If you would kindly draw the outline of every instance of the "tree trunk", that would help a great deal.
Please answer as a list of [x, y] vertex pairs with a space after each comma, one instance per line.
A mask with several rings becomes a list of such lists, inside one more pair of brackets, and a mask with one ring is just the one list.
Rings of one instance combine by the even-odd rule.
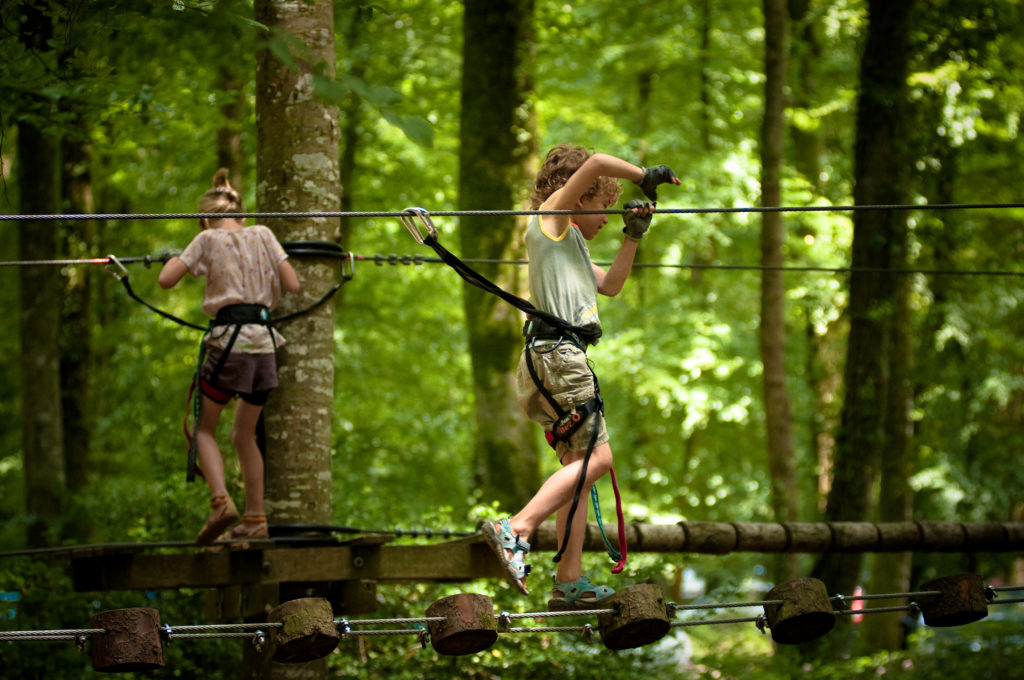
[[[889, 368], [888, 402], [890, 406], [886, 424], [887, 449], [880, 466], [880, 483], [877, 519], [882, 522], [905, 522], [913, 519], [913, 492], [909, 482], [914, 470], [912, 448], [912, 389], [911, 382], [912, 346], [909, 317], [909, 277], [901, 276], [896, 282]], [[869, 592], [908, 592], [911, 586], [912, 552], [877, 555], [873, 561]], [[873, 649], [898, 649], [902, 648], [904, 633], [899, 621], [906, 615], [899, 613], [887, 613], [872, 616], [872, 625], [866, 628], [866, 637]], [[884, 606], [879, 600], [868, 606]]]
[[236, 187], [243, 186], [244, 168], [244, 157], [242, 145], [242, 128], [246, 113], [246, 101], [243, 86], [246, 79], [241, 61], [229, 61], [219, 66], [220, 88], [230, 99], [220, 106], [222, 119], [217, 138], [217, 148], [218, 166], [228, 169], [230, 183]]
[[[766, 269], [762, 273], [760, 336], [760, 349], [763, 367], [763, 387], [772, 505], [776, 522], [795, 521], [797, 493], [792, 436], [791, 402], [786, 385], [785, 346], [785, 287], [782, 271]], [[763, 206], [781, 206], [781, 169], [783, 161], [784, 101], [785, 74], [788, 48], [788, 18], [784, 0], [764, 0], [765, 38], [765, 108], [761, 134], [761, 201]], [[784, 230], [781, 213], [764, 212], [762, 216], [761, 249], [761, 264], [765, 267], [781, 267]], [[786, 578], [795, 575], [796, 561], [793, 555], [783, 567]]]
[[[60, 365], [66, 480], [70, 491], [82, 491], [88, 484], [91, 420], [91, 392], [90, 383], [93, 353], [91, 326], [93, 322], [92, 292], [95, 270], [88, 267], [69, 268], [63, 280], [63, 300], [61, 322], [61, 354]], [[61, 183], [66, 213], [87, 214], [94, 212], [91, 172], [91, 148], [81, 140], [64, 139], [62, 146], [62, 176]], [[63, 231], [63, 252], [70, 258], [94, 257], [96, 230], [93, 220], [75, 220], [65, 223]], [[74, 531], [77, 537], [84, 538], [89, 530], [83, 525]]]
[[[65, 485], [59, 363], [59, 328], [61, 301], [61, 276], [56, 266], [20, 267], [20, 335], [21, 341], [22, 449], [26, 495], [26, 510], [30, 517], [27, 533], [28, 544], [34, 547], [46, 545], [55, 536], [47, 531], [61, 516]], [[24, 214], [52, 214], [57, 212], [57, 144], [33, 123], [24, 120], [18, 126], [16, 158], [19, 175], [20, 210]], [[19, 258], [23, 260], [53, 259], [58, 255], [58, 228], [54, 222], [20, 221], [19, 226]], [[47, 43], [52, 34], [51, 20], [35, 7], [23, 6], [20, 39], [37, 53], [51, 50]]]
[[[519, 141], [519, 132], [530, 132], [533, 114], [526, 99], [533, 86], [532, 32], [533, 0], [467, 0], [465, 7], [461, 108], [459, 209], [506, 209], [515, 207], [528, 178], [525, 168], [536, 146], [532, 134], [526, 143]], [[520, 312], [494, 296], [467, 284], [464, 288], [464, 304], [473, 374], [477, 431], [474, 448], [478, 485], [485, 498], [498, 500], [507, 508], [519, 508], [533, 495], [540, 483], [535, 431], [519, 410], [515, 396], [515, 368], [522, 345]], [[460, 241], [463, 257], [502, 259], [513, 257], [513, 247], [519, 245], [517, 221], [511, 217], [463, 217], [460, 226]], [[480, 272], [507, 290], [519, 288], [519, 268], [500, 270], [497, 265], [480, 265]]]
[[[314, 93], [311, 73], [319, 68], [326, 77], [335, 76], [333, 4], [328, 0], [297, 3], [280, 0], [258, 0], [254, 4], [255, 21], [292, 35], [309, 51], [294, 55], [299, 67], [292, 71], [266, 49], [257, 54], [256, 74], [257, 154], [257, 203], [260, 211], [337, 211], [339, 206], [337, 109], [327, 105]], [[333, 361], [334, 304], [328, 303], [282, 327], [287, 343], [278, 353], [279, 387], [273, 392], [265, 412], [268, 440], [265, 474], [267, 512], [272, 523], [328, 523], [332, 518], [331, 495], [331, 462], [334, 376]], [[303, 285], [300, 295], [284, 296], [279, 314], [304, 309], [338, 281], [337, 260], [304, 258], [293, 263]], [[280, 241], [313, 240], [338, 242], [338, 222], [324, 219], [282, 220], [269, 221]], [[325, 677], [325, 660], [293, 665], [273, 664], [257, 672], [261, 678]]]
[[[826, 508], [827, 521], [870, 520], [881, 458], [906, 454], [890, 434], [905, 429], [905, 403], [893, 404], [892, 369], [900, 359], [898, 334], [894, 334], [894, 320], [903, 310], [895, 275], [853, 271], [850, 277], [850, 330], [844, 379], [846, 391], [837, 441], [833, 483]], [[870, 0], [867, 41], [862, 58], [855, 156], [855, 201], [856, 205], [907, 203], [904, 121], [911, 3], [890, 3], [883, 0]], [[855, 211], [852, 267], [899, 268], [905, 266], [907, 235], [906, 215], [899, 211]], [[851, 592], [860, 578], [861, 558], [857, 555], [825, 555], [814, 570], [833, 592]]]
[[[364, 106], [361, 98], [352, 91], [346, 96], [341, 108], [342, 129], [341, 134], [341, 153], [339, 163], [339, 179], [342, 190], [340, 209], [345, 212], [354, 211], [354, 199], [352, 191], [353, 180], [356, 170], [360, 138], [360, 129], [363, 125], [364, 113]], [[368, 47], [362, 42], [364, 22], [363, 18], [364, 6], [355, 3], [350, 9], [350, 17], [344, 40], [350, 53], [356, 56], [351, 61], [351, 69], [348, 75], [357, 80], [363, 80], [369, 59], [366, 53]], [[350, 249], [352, 229], [355, 221], [346, 219], [342, 221], [340, 228], [340, 245], [346, 250]], [[343, 304], [346, 291], [343, 287], [335, 296], [338, 305]]]
[[[814, 107], [811, 97], [820, 89], [816, 69], [822, 57], [822, 48], [815, 30], [815, 25], [809, 14], [811, 0], [787, 0], [787, 5], [794, 38], [788, 56], [792, 63], [793, 81], [790, 88], [790, 106], [805, 109]], [[789, 127], [793, 145], [793, 165], [814, 188], [821, 189], [821, 159], [824, 153], [824, 139], [820, 127], [815, 130], [807, 130], [795, 124]]]

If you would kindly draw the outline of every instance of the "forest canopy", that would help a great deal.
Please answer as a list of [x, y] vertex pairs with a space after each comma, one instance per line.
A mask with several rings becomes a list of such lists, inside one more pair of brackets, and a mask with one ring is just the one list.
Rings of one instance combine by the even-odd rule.
[[[122, 219], [109, 216], [192, 213], [218, 167], [228, 167], [249, 211], [282, 209], [271, 179], [290, 174], [270, 153], [257, 71], [267, 59], [309, 79], [309, 96], [330, 113], [337, 171], [321, 173], [321, 210], [382, 213], [419, 205], [430, 211], [522, 209], [540, 158], [554, 143], [572, 142], [644, 165], [668, 163], [683, 181], [662, 191], [655, 219], [622, 295], [600, 301], [605, 337], [587, 353], [600, 377], [627, 521], [1021, 521], [1024, 473], [1011, 461], [1024, 442], [1024, 331], [1018, 307], [1023, 294], [1020, 112], [1024, 103], [1024, 10], [1014, 0], [910, 2], [900, 16], [882, 0], [577, 3], [537, 0], [495, 3], [519, 18], [513, 100], [487, 90], [483, 99], [508, 112], [509, 149], [490, 143], [483, 116], [466, 114], [469, 42], [487, 37], [464, 29], [476, 1], [310, 2], [333, 9], [333, 63], [323, 63], [303, 40], [262, 18], [274, 0], [0, 2], [0, 214], [107, 214], [90, 220], [0, 222], [0, 299], [14, 317], [0, 337], [0, 550], [82, 543], [191, 540], [207, 513], [204, 484], [186, 484], [182, 424], [200, 333], [172, 323], [133, 301], [101, 264], [27, 265], [25, 260], [152, 257], [125, 265], [135, 293], [162, 309], [202, 326], [199, 280], [163, 292], [155, 281], [162, 253], [185, 246], [198, 230], [194, 218]], [[473, 298], [457, 275], [413, 240], [395, 217], [354, 216], [323, 221], [319, 233], [356, 256], [352, 278], [333, 299], [327, 333], [330, 400], [324, 436], [329, 523], [358, 527], [473, 530], [478, 520], [506, 515], [522, 493], [487, 447], [528, 453], [528, 478], [541, 479], [558, 467], [538, 428], [521, 419], [505, 431], [486, 419], [483, 374], [511, 380], [522, 317]], [[960, 570], [1017, 583], [1024, 577], [1013, 555], [918, 555], [891, 571], [873, 557], [839, 566], [806, 554], [787, 562], [763, 555], [635, 556], [627, 579], [663, 583], [679, 599], [695, 577], [711, 592], [763, 585], [789, 573], [829, 575], [832, 584], [869, 586], [878, 571], [900, 572], [907, 585]], [[526, 294], [520, 221], [436, 216], [440, 241], [466, 258], [494, 258], [480, 267], [516, 293]], [[336, 264], [293, 258], [309, 302], [320, 297], [341, 275]], [[772, 6], [785, 14], [784, 62], [775, 76], [765, 65]], [[766, 380], [775, 377], [789, 405], [787, 447], [778, 449]], [[779, 85], [779, 163], [769, 175], [766, 91]], [[0, 561], [0, 588], [32, 601], [24, 565]], [[619, 216], [613, 213], [590, 255], [606, 265], [619, 248]], [[769, 181], [779, 187], [777, 249], [765, 250]], [[384, 597], [384, 606], [428, 602], [434, 590], [421, 586]], [[270, 223], [282, 241], [306, 239], [307, 223]], [[769, 361], [764, 345], [770, 314], [777, 314], [780, 352]], [[240, 485], [225, 424], [222, 444], [233, 484]], [[493, 165], [502, 191], [472, 184]], [[480, 344], [480, 327], [514, 346]], [[777, 306], [763, 306], [770, 280], [779, 284]], [[857, 210], [871, 203], [901, 204], [899, 210]], [[38, 482], [33, 464], [53, 474]]]

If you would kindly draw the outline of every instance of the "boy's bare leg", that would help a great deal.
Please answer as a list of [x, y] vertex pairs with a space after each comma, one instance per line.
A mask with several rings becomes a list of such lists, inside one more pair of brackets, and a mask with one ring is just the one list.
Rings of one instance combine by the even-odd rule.
[[[540, 523], [564, 507], [566, 515], [582, 468], [584, 451], [572, 451], [566, 455], [564, 466], [550, 476], [526, 506], [510, 520], [510, 526], [513, 532], [525, 538], [533, 533]], [[603, 443], [594, 448], [587, 469], [587, 477], [580, 499], [580, 505], [577, 509], [570, 544], [571, 548], [574, 537], [580, 541], [580, 547], [575, 550], [578, 571], [584, 529], [587, 517], [585, 493], [589, 493], [589, 489], [599, 478], [608, 473], [612, 466], [612, 453], [609, 443]], [[570, 549], [568, 547], [561, 561], [569, 559]], [[582, 522], [582, 530], [577, 527], [577, 522]], [[558, 572], [562, 573], [561, 565]]]

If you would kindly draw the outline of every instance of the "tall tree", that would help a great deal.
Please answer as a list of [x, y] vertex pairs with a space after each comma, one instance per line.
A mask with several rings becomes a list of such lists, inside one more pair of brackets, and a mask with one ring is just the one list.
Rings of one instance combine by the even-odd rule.
[[[902, 437], [907, 427], [905, 360], [906, 287], [899, 285], [898, 274], [857, 271], [866, 268], [898, 269], [906, 267], [907, 219], [902, 211], [860, 210], [855, 213], [849, 307], [850, 326], [845, 375], [845, 395], [837, 441], [833, 483], [825, 510], [828, 521], [865, 520], [874, 516], [874, 493], [883, 456], [890, 466], [907, 454], [909, 440]], [[854, 199], [857, 205], [907, 203], [907, 150], [905, 130], [907, 100], [908, 40], [913, 2], [890, 3], [883, 0], [868, 1], [868, 29], [861, 64], [856, 130]], [[832, 592], [850, 592], [860, 578], [862, 556], [825, 554], [814, 570]]]
[[[314, 90], [315, 77], [334, 78], [335, 67], [333, 6], [330, 0], [295, 3], [282, 0], [257, 0], [254, 4], [254, 19], [271, 29], [281, 48], [291, 50], [291, 64], [279, 60], [280, 49], [263, 49], [257, 54], [256, 75], [257, 161], [257, 203], [261, 211], [338, 211], [341, 188], [338, 184], [339, 135], [336, 108], [323, 103]], [[333, 365], [334, 304], [329, 302], [283, 327], [288, 343], [278, 352], [279, 384], [265, 410], [268, 439], [266, 466], [266, 503], [272, 523], [328, 523], [331, 519], [331, 460], [334, 374]], [[295, 265], [302, 284], [302, 294], [283, 299], [282, 314], [310, 305], [339, 278], [335, 261], [302, 260]], [[281, 220], [270, 223], [281, 241], [304, 240], [338, 242], [338, 222], [324, 219]], [[327, 665], [320, 661], [293, 667], [276, 663], [262, 669], [262, 678], [324, 677]]]
[[[506, 209], [514, 207], [529, 176], [524, 169], [536, 145], [530, 129], [533, 113], [527, 101], [533, 84], [532, 33], [534, 0], [466, 0], [464, 13], [459, 166], [459, 209]], [[496, 499], [511, 508], [524, 504], [540, 484], [535, 432], [518, 408], [515, 396], [515, 367], [522, 343], [519, 311], [495, 297], [466, 284], [463, 292], [472, 365], [477, 431], [474, 448], [479, 486], [485, 498]], [[465, 257], [507, 260], [516, 244], [517, 224], [513, 217], [463, 217], [460, 224], [460, 246]], [[481, 273], [508, 290], [517, 288], [518, 269], [499, 271], [498, 265], [481, 266]], [[528, 141], [519, 141], [523, 132]]]
[[[762, 217], [761, 246], [762, 281], [761, 292], [760, 347], [763, 370], [763, 386], [772, 507], [777, 522], [796, 521], [796, 480], [793, 448], [791, 399], [786, 384], [785, 347], [785, 285], [782, 271], [778, 269], [783, 263], [784, 226], [780, 212], [763, 212]], [[764, 0], [763, 6], [765, 25], [765, 99], [761, 138], [761, 201], [763, 206], [781, 206], [781, 173], [783, 161], [783, 149], [785, 97], [784, 93], [788, 45], [788, 18], [785, 0]], [[795, 571], [796, 563], [790, 560], [786, 571]]]
[[[821, 58], [822, 48], [815, 29], [815, 16], [810, 10], [811, 0], [787, 0], [786, 4], [792, 27], [791, 49], [787, 51], [787, 59], [792, 65], [793, 81], [790, 88], [790, 106], [806, 109], [812, 107], [811, 98], [818, 87], [817, 64]], [[792, 124], [790, 130], [793, 143], [793, 165], [815, 189], [821, 187], [821, 161], [824, 151], [823, 136], [820, 126]]]
[[[60, 372], [62, 387], [62, 404], [67, 484], [70, 491], [81, 491], [88, 484], [91, 432], [91, 398], [90, 373], [93, 351], [91, 325], [93, 321], [92, 304], [93, 271], [86, 267], [70, 268], [64, 275], [60, 326], [61, 346]], [[91, 175], [91, 150], [85, 139], [85, 129], [82, 135], [66, 136], [61, 145], [61, 188], [65, 213], [88, 214], [94, 212]], [[70, 257], [88, 257], [94, 254], [95, 224], [93, 220], [72, 220], [64, 225], [62, 250]], [[84, 126], [82, 115], [76, 115], [75, 119]]]
[[[22, 408], [22, 450], [26, 492], [26, 509], [30, 517], [27, 539], [31, 546], [44, 545], [48, 538], [47, 529], [61, 514], [65, 483], [59, 365], [59, 319], [61, 304], [61, 281], [59, 271], [52, 266], [23, 267], [20, 271], [20, 312]], [[16, 160], [19, 171], [20, 208], [23, 214], [52, 214], [57, 212], [58, 150], [55, 140], [43, 129], [42, 122], [53, 114], [46, 99], [40, 97], [28, 103], [35, 108], [20, 119], [18, 126]], [[19, 221], [19, 257], [23, 260], [43, 260], [55, 258], [58, 252], [58, 229], [52, 221]], [[21, 42], [40, 60], [47, 60], [53, 28], [52, 19], [34, 5], [23, 4], [18, 7]]]

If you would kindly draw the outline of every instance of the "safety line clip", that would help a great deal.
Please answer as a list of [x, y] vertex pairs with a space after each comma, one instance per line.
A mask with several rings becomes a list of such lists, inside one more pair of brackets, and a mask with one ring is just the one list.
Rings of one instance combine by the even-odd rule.
[[[421, 224], [425, 228], [429, 237], [435, 240], [437, 239], [437, 230], [433, 223], [427, 210], [420, 207], [411, 207], [405, 209], [400, 217], [403, 224], [418, 244], [424, 244], [425, 240], [423, 234], [420, 229]], [[418, 225], [415, 218], [419, 220], [420, 225]]]
[[[122, 281], [128, 276], [128, 272], [121, 262], [113, 254], [107, 255], [107, 263], [105, 267], [118, 281]], [[119, 272], [112, 269], [112, 265], [116, 265], [119, 270]]]

